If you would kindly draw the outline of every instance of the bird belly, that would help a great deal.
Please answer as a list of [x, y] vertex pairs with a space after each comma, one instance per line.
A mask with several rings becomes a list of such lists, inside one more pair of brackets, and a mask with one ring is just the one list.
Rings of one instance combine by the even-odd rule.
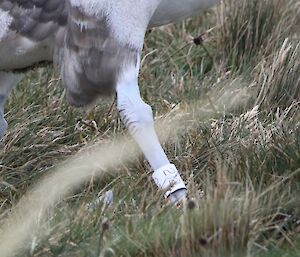
[[162, 1], [156, 10], [150, 21], [149, 28], [163, 25], [179, 20], [196, 15], [196, 14], [209, 8], [216, 4], [217, 4], [218, 0], [162, 0]]
[[13, 70], [26, 68], [39, 62], [44, 61], [51, 61], [53, 58], [53, 50], [54, 40], [51, 38], [49, 38], [40, 42], [36, 42], [29, 39], [20, 35], [16, 35], [16, 34], [12, 32], [4, 40], [0, 41], [0, 70]]

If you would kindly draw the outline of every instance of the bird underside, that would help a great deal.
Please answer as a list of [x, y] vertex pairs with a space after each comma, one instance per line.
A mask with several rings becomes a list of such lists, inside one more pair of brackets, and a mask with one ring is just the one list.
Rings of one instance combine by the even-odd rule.
[[49, 61], [55, 63], [62, 78], [70, 104], [79, 107], [91, 104], [101, 95], [109, 95], [115, 92], [116, 84], [122, 71], [129, 65], [133, 64], [137, 65], [143, 42], [145, 32], [149, 26], [157, 26], [161, 24], [168, 23], [175, 19], [194, 14], [196, 10], [206, 8], [217, 0], [188, 0], [184, 3], [180, 0], [172, 0], [172, 6], [169, 0], [138, 1], [134, 0], [118, 1], [105, 0], [101, 1], [89, 0], [85, 1], [75, 0], [5, 0], [0, 2], [0, 71], [25, 71], [35, 65]]
[[72, 6], [69, 2], [60, 0], [50, 0], [10, 1], [6, 0], [0, 4], [0, 22], [5, 25], [0, 33], [0, 53], [1, 59], [0, 70], [21, 72], [39, 64], [43, 64], [47, 61], [54, 61], [57, 66], [67, 90], [68, 99], [71, 104], [77, 107], [81, 107], [93, 103], [100, 95], [109, 95], [115, 92], [116, 82], [122, 67], [129, 63], [137, 63], [137, 58], [138, 50], [127, 44], [120, 44], [113, 36], [104, 12], [100, 12], [95, 16], [83, 12], [81, 8], [77, 6]]

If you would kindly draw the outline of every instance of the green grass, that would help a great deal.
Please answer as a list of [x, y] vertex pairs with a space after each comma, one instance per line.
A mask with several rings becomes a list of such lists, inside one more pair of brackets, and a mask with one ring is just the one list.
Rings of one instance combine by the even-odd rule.
[[[140, 79], [140, 85], [143, 98], [152, 105], [156, 118], [181, 119], [177, 129], [171, 132], [163, 144], [170, 159], [179, 168], [188, 184], [190, 199], [186, 206], [179, 210], [166, 205], [150, 178], [150, 169], [144, 158], [136, 157], [129, 162], [114, 168], [99, 180], [94, 178], [63, 199], [49, 210], [40, 230], [30, 235], [25, 248], [16, 256], [137, 256], [267, 256], [299, 256], [300, 208], [300, 68], [299, 5], [298, 1], [267, 0], [263, 1], [227, 0], [224, 4], [202, 16], [162, 28], [155, 29], [147, 35]], [[0, 226], [6, 220], [10, 208], [14, 207], [25, 193], [69, 157], [94, 144], [109, 145], [118, 135], [127, 134], [115, 109], [110, 110], [114, 99], [104, 99], [94, 108], [88, 111], [75, 110], [67, 105], [61, 84], [52, 67], [31, 71], [11, 96], [6, 106], [9, 129], [5, 139], [1, 142], [0, 159]], [[114, 191], [114, 203], [108, 208], [103, 208], [102, 203], [92, 212], [85, 211], [84, 205], [109, 188]], [[197, 46], [191, 43], [190, 36], [197, 36], [203, 33], [204, 46]]]

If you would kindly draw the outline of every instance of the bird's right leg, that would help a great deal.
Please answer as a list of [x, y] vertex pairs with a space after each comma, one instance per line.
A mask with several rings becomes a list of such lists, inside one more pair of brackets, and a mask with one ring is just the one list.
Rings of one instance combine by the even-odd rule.
[[117, 107], [123, 122], [131, 135], [139, 146], [154, 172], [153, 172], [152, 176], [157, 186], [161, 189], [166, 191], [165, 195], [171, 202], [176, 203], [184, 199], [187, 193], [186, 187], [175, 165], [171, 164], [163, 149], [155, 132], [153, 116], [151, 107], [141, 99], [138, 83], [138, 67], [128, 67], [120, 77], [117, 87]]
[[4, 117], [4, 107], [5, 101], [14, 87], [21, 81], [24, 76], [24, 74], [15, 74], [11, 72], [6, 72], [0, 71], [0, 138], [1, 138], [5, 135], [8, 125]]

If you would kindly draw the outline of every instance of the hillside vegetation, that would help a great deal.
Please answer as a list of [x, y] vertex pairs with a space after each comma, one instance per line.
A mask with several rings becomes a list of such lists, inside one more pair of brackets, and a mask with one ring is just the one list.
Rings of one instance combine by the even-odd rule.
[[[218, 7], [192, 19], [149, 31], [146, 38], [139, 83], [144, 100], [152, 105], [164, 147], [172, 162], [179, 168], [188, 184], [189, 200], [179, 210], [167, 204], [151, 179], [151, 170], [142, 156], [134, 155], [129, 162], [116, 160], [117, 164], [105, 170], [103, 175], [92, 177], [47, 209], [46, 216], [36, 221], [40, 229], [32, 230], [23, 248], [14, 256], [51, 257], [90, 257], [107, 256], [158, 257], [181, 256], [189, 257], [270, 256], [300, 256], [300, 34], [300, 1], [294, 0], [224, 0]], [[97, 106], [88, 110], [76, 110], [66, 103], [63, 87], [52, 67], [34, 69], [13, 93], [6, 105], [6, 118], [9, 124], [8, 133], [1, 142], [0, 157], [0, 235], [5, 236], [1, 227], [24, 194], [72, 156], [85, 151], [91, 151], [95, 146], [108, 147], [115, 144], [126, 152], [126, 144], [118, 143], [118, 138], [127, 133], [118, 116], [113, 99], [102, 99]], [[86, 206], [108, 190], [112, 190], [114, 195], [113, 203], [107, 207], [101, 202], [87, 211]]]

